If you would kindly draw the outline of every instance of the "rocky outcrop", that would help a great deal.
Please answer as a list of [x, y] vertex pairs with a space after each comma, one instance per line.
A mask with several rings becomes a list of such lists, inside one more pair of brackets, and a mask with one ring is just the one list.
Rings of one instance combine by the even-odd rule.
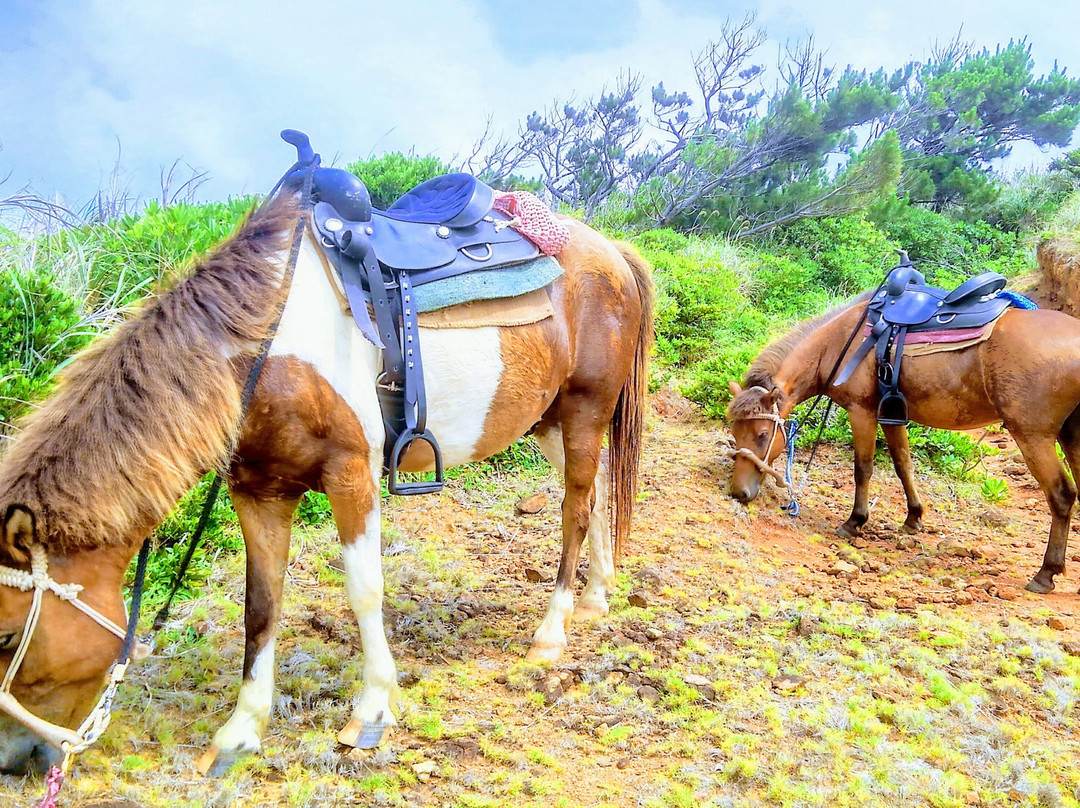
[[1037, 248], [1037, 259], [1041, 277], [1039, 287], [1040, 305], [1061, 310], [1073, 316], [1080, 317], [1080, 246], [1072, 239], [1057, 238], [1043, 241]]

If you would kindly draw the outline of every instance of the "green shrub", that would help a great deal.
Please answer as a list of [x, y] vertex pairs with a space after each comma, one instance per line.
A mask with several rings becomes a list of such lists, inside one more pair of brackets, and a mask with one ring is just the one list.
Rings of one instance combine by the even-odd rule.
[[799, 221], [777, 234], [776, 241], [796, 260], [812, 262], [819, 267], [819, 282], [823, 290], [834, 296], [847, 297], [877, 286], [891, 267], [895, 266], [895, 250], [898, 245], [862, 214], [843, 217]]
[[10, 255], [0, 255], [0, 378], [0, 432], [17, 417], [25, 412], [28, 402], [41, 398], [50, 386], [55, 372], [71, 353], [86, 343], [88, 336], [78, 328], [81, 319], [74, 300], [57, 287], [55, 279], [48, 273], [35, 270], [24, 272], [15, 266]]
[[427, 180], [449, 172], [450, 168], [434, 156], [419, 157], [413, 154], [405, 155], [399, 152], [394, 152], [350, 163], [346, 168], [362, 180], [370, 193], [373, 206], [377, 209], [386, 209], [406, 191]]
[[770, 314], [781, 315], [787, 318], [805, 318], [821, 312], [827, 305], [829, 300], [819, 267], [806, 259], [800, 261], [782, 256], [761, 253], [752, 261], [753, 287], [751, 298], [756, 306]]

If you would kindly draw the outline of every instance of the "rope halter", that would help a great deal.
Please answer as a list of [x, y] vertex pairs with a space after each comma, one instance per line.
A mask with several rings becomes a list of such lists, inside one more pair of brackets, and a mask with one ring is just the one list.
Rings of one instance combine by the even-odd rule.
[[10, 690], [14, 680], [24, 660], [39, 619], [44, 593], [51, 593], [76, 608], [106, 630], [124, 641], [126, 634], [123, 628], [77, 597], [84, 587], [75, 583], [61, 584], [48, 575], [48, 557], [45, 548], [38, 543], [29, 546], [32, 568], [28, 571], [0, 565], [0, 586], [6, 586], [25, 592], [33, 592], [32, 600], [20, 640], [0, 686], [0, 710], [52, 745], [65, 753], [64, 770], [73, 755], [86, 749], [103, 733], [109, 722], [112, 703], [117, 689], [126, 671], [127, 662], [114, 664], [110, 671], [109, 682], [97, 703], [77, 731], [47, 721], [33, 714], [20, 704]]
[[[766, 420], [773, 422], [773, 429], [762, 456], [757, 455], [752, 449], [745, 447], [736, 449], [730, 448], [724, 450], [725, 456], [742, 457], [753, 463], [758, 470], [773, 477], [777, 482], [787, 490], [789, 502], [780, 507], [791, 516], [798, 516], [799, 510], [792, 481], [792, 467], [794, 455], [794, 441], [800, 426], [795, 418], [791, 418], [786, 421], [779, 414], [778, 405], [774, 401], [771, 411], [759, 413], [734, 420], [739, 421]], [[786, 469], [784, 474], [776, 470], [767, 462], [778, 434], [784, 442], [783, 450], [787, 453]]]

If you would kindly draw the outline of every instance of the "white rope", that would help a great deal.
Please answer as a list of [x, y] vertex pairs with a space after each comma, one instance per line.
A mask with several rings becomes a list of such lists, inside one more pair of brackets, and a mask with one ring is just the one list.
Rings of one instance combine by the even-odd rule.
[[[765, 450], [764, 459], [747, 447], [737, 449], [722, 446], [721, 451], [725, 457], [743, 457], [751, 462], [762, 472], [770, 475], [783, 487], [787, 490], [789, 497], [794, 498], [794, 488], [785, 478], [783, 474], [772, 467], [766, 460], [770, 453], [778, 432], [786, 426], [785, 420], [778, 415], [778, 405], [774, 402], [772, 412], [766, 412], [736, 420], [767, 420], [773, 422], [773, 431]], [[787, 439], [785, 434], [785, 450], [791, 450], [787, 443]]]
[[127, 664], [114, 664], [110, 672], [110, 681], [93, 709], [76, 732], [31, 715], [10, 694], [11, 685], [25, 658], [39, 619], [44, 592], [50, 592], [73, 606], [100, 626], [122, 640], [126, 639], [126, 630], [77, 597], [84, 587], [76, 583], [61, 584], [48, 576], [48, 556], [44, 547], [34, 543], [29, 549], [31, 560], [31, 571], [27, 571], [0, 565], [0, 586], [6, 586], [26, 592], [33, 591], [31, 604], [20, 640], [0, 687], [0, 695], [5, 706], [0, 707], [14, 718], [58, 745], [65, 754], [63, 770], [67, 769], [71, 756], [88, 748], [104, 731], [110, 722], [113, 699], [127, 669]]

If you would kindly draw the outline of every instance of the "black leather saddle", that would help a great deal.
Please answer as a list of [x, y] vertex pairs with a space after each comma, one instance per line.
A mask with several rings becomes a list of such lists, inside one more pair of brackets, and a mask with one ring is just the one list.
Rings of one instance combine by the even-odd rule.
[[969, 279], [950, 291], [926, 285], [924, 277], [914, 266], [904, 251], [900, 251], [900, 261], [872, 297], [867, 308], [867, 322], [871, 332], [837, 377], [834, 385], [844, 384], [871, 349], [876, 352], [879, 393], [878, 423], [892, 425], [908, 424], [907, 403], [899, 388], [899, 377], [905, 339], [908, 333], [975, 328], [990, 324], [1014, 303], [1010, 298], [998, 296], [1006, 284], [1006, 277], [994, 272], [986, 272]]
[[[411, 296], [414, 287], [457, 275], [525, 262], [539, 256], [539, 249], [512, 227], [510, 218], [492, 209], [494, 190], [469, 174], [449, 174], [431, 179], [406, 192], [385, 211], [375, 210], [362, 180], [342, 169], [317, 167], [312, 174], [313, 228], [339, 274], [356, 323], [367, 339], [383, 350], [383, 369], [376, 383], [386, 432], [384, 459], [391, 494], [434, 493], [443, 487], [443, 467], [438, 442], [426, 426], [426, 400], [416, 307]], [[409, 483], [398, 481], [397, 470], [400, 457], [416, 440], [430, 445], [435, 457], [435, 480]], [[285, 129], [281, 137], [298, 149], [297, 167], [284, 181], [301, 179], [319, 159], [304, 133]]]

